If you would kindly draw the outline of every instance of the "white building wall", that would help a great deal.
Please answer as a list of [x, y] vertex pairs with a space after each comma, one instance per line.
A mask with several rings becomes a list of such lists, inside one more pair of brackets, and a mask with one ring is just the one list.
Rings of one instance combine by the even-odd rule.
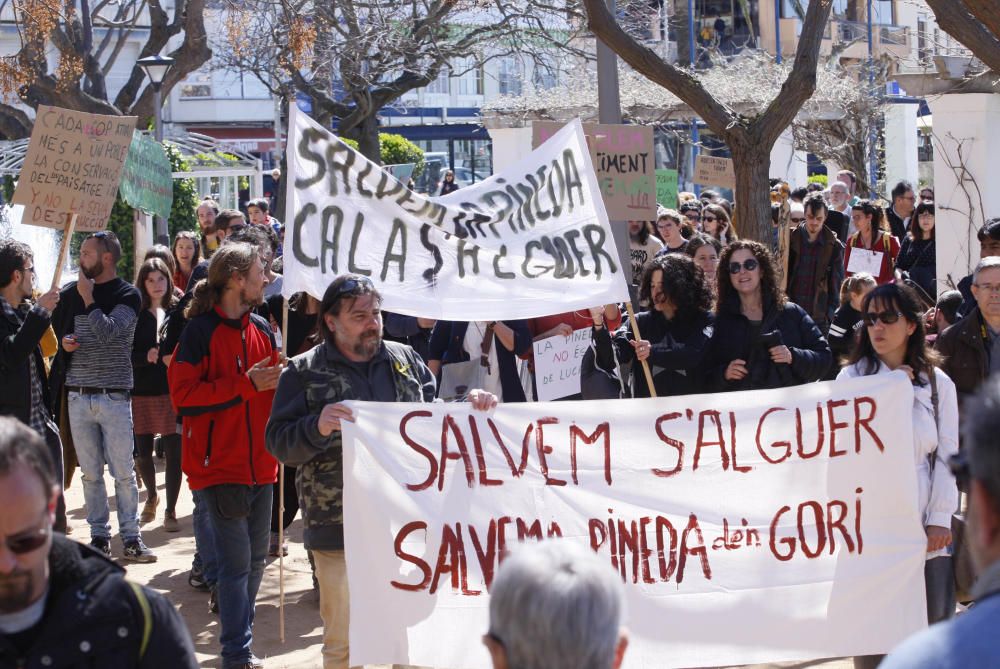
[[[1000, 94], [948, 94], [929, 100], [934, 120], [934, 177], [936, 209], [936, 255], [939, 286], [952, 285], [968, 274], [979, 260], [979, 250], [976, 233], [985, 220], [1000, 216], [1000, 188], [995, 188], [996, 158], [1000, 152]], [[958, 154], [961, 146], [962, 159]]]
[[885, 181], [887, 193], [898, 181], [907, 180], [916, 187], [919, 175], [918, 169], [917, 144], [918, 135], [917, 122], [918, 104], [889, 104], [885, 114]]

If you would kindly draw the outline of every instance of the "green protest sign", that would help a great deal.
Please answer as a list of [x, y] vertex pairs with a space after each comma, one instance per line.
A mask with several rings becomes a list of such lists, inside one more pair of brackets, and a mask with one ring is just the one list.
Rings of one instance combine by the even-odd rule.
[[669, 208], [676, 208], [678, 205], [677, 194], [678, 196], [678, 171], [673, 169], [656, 169], [656, 200], [659, 205]]
[[169, 218], [173, 198], [172, 175], [171, 166], [163, 147], [158, 143], [135, 130], [124, 167], [120, 189], [123, 199], [132, 206], [163, 218]]

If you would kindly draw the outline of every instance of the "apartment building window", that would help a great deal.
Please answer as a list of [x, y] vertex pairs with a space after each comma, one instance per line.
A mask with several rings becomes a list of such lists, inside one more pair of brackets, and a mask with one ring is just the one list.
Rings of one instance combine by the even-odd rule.
[[433, 80], [426, 88], [426, 92], [432, 94], [450, 94], [450, 88], [448, 72], [446, 67], [442, 67], [436, 79]]
[[554, 88], [559, 83], [559, 71], [555, 59], [543, 56], [536, 59], [533, 70], [532, 77], [533, 85], [536, 90], [548, 90]]
[[457, 73], [453, 78], [457, 86], [457, 91], [458, 95], [469, 96], [480, 95], [484, 95], [483, 69], [481, 65], [477, 65], [474, 59], [468, 58], [463, 58], [455, 61], [452, 72]]
[[210, 70], [204, 69], [199, 69], [189, 74], [179, 86], [180, 97], [183, 99], [204, 99], [212, 97], [212, 75]]
[[917, 46], [918, 60], [925, 61], [929, 59], [931, 55], [930, 49], [928, 47], [927, 23], [925, 17], [918, 17], [917, 26]]
[[511, 57], [504, 57], [499, 60], [498, 67], [498, 76], [497, 76], [499, 92], [502, 95], [509, 95], [518, 96], [522, 94], [523, 66], [518, 59]]

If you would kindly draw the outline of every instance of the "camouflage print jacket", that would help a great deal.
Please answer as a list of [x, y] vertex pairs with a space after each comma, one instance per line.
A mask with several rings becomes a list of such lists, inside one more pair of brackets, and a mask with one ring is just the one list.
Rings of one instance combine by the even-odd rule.
[[341, 432], [335, 431], [327, 438], [318, 432], [318, 416], [325, 405], [346, 400], [405, 402], [433, 402], [435, 391], [434, 376], [410, 346], [387, 341], [367, 366], [350, 362], [332, 345], [324, 343], [292, 359], [280, 378], [266, 431], [266, 445], [269, 452], [286, 465], [297, 466], [296, 483], [305, 526], [304, 542], [307, 549], [339, 550], [344, 548], [342, 503], [343, 467]]

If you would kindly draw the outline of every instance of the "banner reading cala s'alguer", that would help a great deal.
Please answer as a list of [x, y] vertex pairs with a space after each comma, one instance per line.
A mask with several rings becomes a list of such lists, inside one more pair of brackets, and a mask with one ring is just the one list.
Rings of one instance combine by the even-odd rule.
[[289, 168], [287, 191], [291, 220], [286, 222], [283, 293], [288, 296], [302, 290], [320, 298], [334, 277], [347, 272], [368, 275], [383, 293], [385, 310], [411, 315], [454, 320], [494, 320], [504, 318], [528, 318], [630, 299], [580, 121], [571, 123], [512, 168], [446, 196], [428, 198], [412, 191], [292, 106], [288, 146]]
[[441, 668], [486, 669], [492, 665], [480, 639], [488, 628], [488, 591], [503, 554], [520, 541], [559, 536], [591, 546], [625, 582], [629, 639], [625, 667], [650, 669], [786, 661], [882, 653], [926, 625], [923, 571], [926, 541], [918, 513], [911, 421], [912, 386], [902, 373], [777, 390], [655, 399], [502, 405], [488, 415], [459, 404], [354, 404], [357, 423], [345, 427], [345, 533], [350, 596], [350, 665], [402, 663]]

